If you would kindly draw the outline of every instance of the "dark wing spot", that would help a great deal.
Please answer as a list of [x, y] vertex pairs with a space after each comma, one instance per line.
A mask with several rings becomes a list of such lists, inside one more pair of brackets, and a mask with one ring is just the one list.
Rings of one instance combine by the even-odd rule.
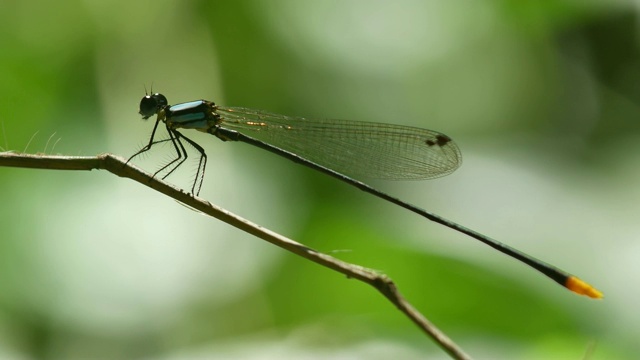
[[435, 141], [432, 139], [428, 139], [425, 141], [426, 145], [431, 146], [429, 147], [433, 146], [437, 145], [437, 146], [441, 147], [451, 142], [451, 139], [447, 136], [442, 134], [438, 134], [435, 139]]

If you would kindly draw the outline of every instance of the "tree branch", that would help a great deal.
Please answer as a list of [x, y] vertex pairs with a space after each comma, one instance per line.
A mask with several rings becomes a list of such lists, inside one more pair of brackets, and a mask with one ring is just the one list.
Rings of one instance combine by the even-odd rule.
[[255, 224], [209, 202], [191, 195], [139, 169], [131, 164], [126, 164], [124, 159], [110, 154], [103, 154], [93, 157], [59, 156], [26, 154], [11, 152], [0, 152], [0, 166], [41, 169], [72, 170], [90, 170], [99, 169], [106, 170], [118, 176], [128, 178], [151, 188], [184, 204], [297, 255], [338, 272], [373, 286], [454, 359], [471, 359], [453, 341], [430, 322], [401, 295], [393, 281], [386, 276], [369, 269], [342, 261], [305, 246], [279, 234]]

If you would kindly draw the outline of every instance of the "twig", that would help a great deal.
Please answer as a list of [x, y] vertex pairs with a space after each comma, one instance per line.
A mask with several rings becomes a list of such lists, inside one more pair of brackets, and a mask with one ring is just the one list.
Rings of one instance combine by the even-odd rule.
[[350, 278], [354, 278], [374, 287], [440, 346], [446, 352], [454, 359], [471, 359], [451, 339], [433, 325], [402, 296], [391, 279], [386, 276], [369, 269], [342, 261], [305, 246], [279, 234], [255, 224], [209, 202], [191, 195], [163, 181], [158, 179], [130, 164], [126, 164], [122, 158], [109, 154], [103, 154], [93, 157], [38, 155], [9, 152], [1, 152], [0, 157], [0, 166], [42, 169], [73, 170], [84, 170], [103, 169], [121, 177], [129, 178], [170, 197], [184, 204], [304, 258], [343, 274]]

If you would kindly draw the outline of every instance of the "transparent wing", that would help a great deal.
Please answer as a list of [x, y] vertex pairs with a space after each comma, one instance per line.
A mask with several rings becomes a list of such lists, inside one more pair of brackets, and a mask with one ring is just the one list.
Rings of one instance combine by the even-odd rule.
[[309, 119], [279, 115], [251, 109], [235, 107], [226, 108], [218, 107], [217, 112], [222, 118], [220, 126], [234, 130], [300, 156], [318, 164], [344, 174], [391, 180], [413, 180], [428, 179], [446, 175], [458, 168], [461, 162], [461, 153], [456, 144], [447, 136], [438, 132], [414, 127], [369, 122], [323, 119]]

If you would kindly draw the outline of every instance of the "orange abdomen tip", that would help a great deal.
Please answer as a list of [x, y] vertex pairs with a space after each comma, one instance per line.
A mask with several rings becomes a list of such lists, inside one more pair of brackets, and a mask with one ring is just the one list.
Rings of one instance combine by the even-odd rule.
[[567, 288], [575, 293], [587, 296], [591, 298], [598, 299], [603, 298], [603, 293], [596, 289], [594, 287], [580, 279], [574, 276], [569, 276], [566, 281], [565, 286]]

